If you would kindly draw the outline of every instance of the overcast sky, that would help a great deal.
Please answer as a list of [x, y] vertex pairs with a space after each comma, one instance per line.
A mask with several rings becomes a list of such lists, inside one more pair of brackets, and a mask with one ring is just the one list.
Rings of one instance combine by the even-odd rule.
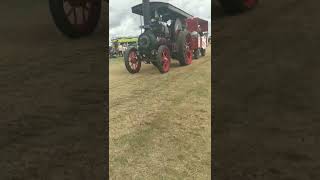
[[[109, 0], [109, 42], [112, 37], [125, 36], [137, 36], [142, 32], [139, 28], [140, 24], [140, 16], [132, 13], [131, 7], [136, 5], [142, 3], [142, 0]], [[150, 0], [151, 2], [154, 1], [167, 2], [177, 7], [194, 16], [207, 20], [209, 24], [209, 34], [211, 34], [211, 0], [154, 0]], [[141, 17], [141, 18], [143, 22], [143, 18]]]

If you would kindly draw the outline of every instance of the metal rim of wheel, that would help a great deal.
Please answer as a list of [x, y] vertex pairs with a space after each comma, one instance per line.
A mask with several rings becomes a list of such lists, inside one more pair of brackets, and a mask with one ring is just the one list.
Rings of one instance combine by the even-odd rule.
[[137, 52], [133, 50], [129, 52], [129, 65], [131, 69], [135, 72], [139, 70], [141, 64], [140, 64], [137, 56]]
[[92, 14], [94, 14], [96, 0], [81, 0], [83, 1], [77, 0], [63, 0], [64, 11], [69, 22], [74, 28], [78, 29], [79, 32], [85, 32], [89, 29], [92, 24], [93, 18], [91, 18]]
[[170, 67], [170, 59], [171, 61], [170, 56], [169, 50], [168, 48], [164, 48], [161, 55], [161, 62], [162, 68], [164, 73], [169, 71]]

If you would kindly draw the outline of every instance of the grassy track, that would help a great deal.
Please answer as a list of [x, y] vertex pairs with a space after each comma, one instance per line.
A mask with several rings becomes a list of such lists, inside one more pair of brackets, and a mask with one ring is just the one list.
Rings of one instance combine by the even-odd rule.
[[192, 65], [183, 67], [179, 66], [177, 61], [172, 61], [170, 73], [165, 74], [161, 74], [153, 65], [143, 64], [140, 73], [131, 75], [127, 72], [124, 65], [123, 60], [113, 59], [109, 67], [109, 84], [110, 88], [109, 102], [110, 108], [109, 119], [110, 147], [109, 145], [110, 157], [110, 179], [210, 179], [211, 155], [211, 141], [210, 137], [211, 131], [210, 125], [211, 121], [211, 52], [208, 51], [206, 56], [194, 61]]

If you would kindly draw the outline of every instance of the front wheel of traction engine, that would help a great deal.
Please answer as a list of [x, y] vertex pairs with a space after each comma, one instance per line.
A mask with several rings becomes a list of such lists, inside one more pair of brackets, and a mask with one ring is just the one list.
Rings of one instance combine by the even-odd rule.
[[157, 68], [158, 68], [161, 73], [165, 73], [169, 71], [170, 67], [171, 60], [170, 51], [168, 47], [164, 45], [161, 45], [158, 49], [157, 59], [155, 60], [157, 60], [155, 64]]
[[193, 52], [191, 48], [191, 37], [190, 33], [189, 33], [185, 31], [181, 31], [178, 36], [177, 42], [178, 52], [178, 59], [180, 63], [180, 65], [188, 65], [192, 63], [192, 60]]
[[125, 52], [124, 58], [126, 69], [129, 71], [127, 72], [133, 73], [131, 74], [138, 73], [140, 71], [141, 65], [141, 61], [138, 57], [137, 53], [137, 49], [133, 47], [129, 49]]
[[101, 6], [101, 0], [49, 0], [49, 8], [55, 24], [62, 33], [71, 38], [78, 38], [84, 36], [90, 35], [96, 28], [98, 24], [100, 18]]

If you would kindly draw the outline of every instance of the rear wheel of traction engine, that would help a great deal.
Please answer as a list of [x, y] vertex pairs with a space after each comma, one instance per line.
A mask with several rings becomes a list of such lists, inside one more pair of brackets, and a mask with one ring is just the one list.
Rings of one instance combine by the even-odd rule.
[[128, 71], [128, 72], [133, 73], [131, 74], [138, 73], [140, 70], [141, 66], [141, 62], [138, 57], [137, 54], [137, 49], [133, 47], [132, 47], [126, 51], [124, 57], [125, 64], [126, 68]]
[[181, 31], [178, 36], [177, 42], [178, 52], [178, 59], [180, 63], [180, 65], [188, 65], [192, 63], [192, 57], [193, 53], [191, 47], [191, 37], [190, 33], [185, 31]]
[[252, 9], [253, 8], [257, 5], [258, 1], [259, 0], [219, 0], [220, 3], [223, 9], [228, 13], [237, 13]]
[[67, 36], [73, 38], [78, 38], [84, 36], [90, 35], [94, 31], [98, 24], [100, 18], [101, 6], [101, 0], [49, 0], [49, 5], [52, 17], [56, 25], [61, 32]]
[[201, 49], [200, 52], [201, 50], [201, 55], [204, 56], [205, 56], [206, 50], [207, 49]]
[[157, 68], [158, 68], [161, 73], [165, 73], [169, 71], [170, 67], [171, 60], [170, 51], [168, 47], [164, 45], [161, 45], [158, 49], [157, 60], [155, 64]]

